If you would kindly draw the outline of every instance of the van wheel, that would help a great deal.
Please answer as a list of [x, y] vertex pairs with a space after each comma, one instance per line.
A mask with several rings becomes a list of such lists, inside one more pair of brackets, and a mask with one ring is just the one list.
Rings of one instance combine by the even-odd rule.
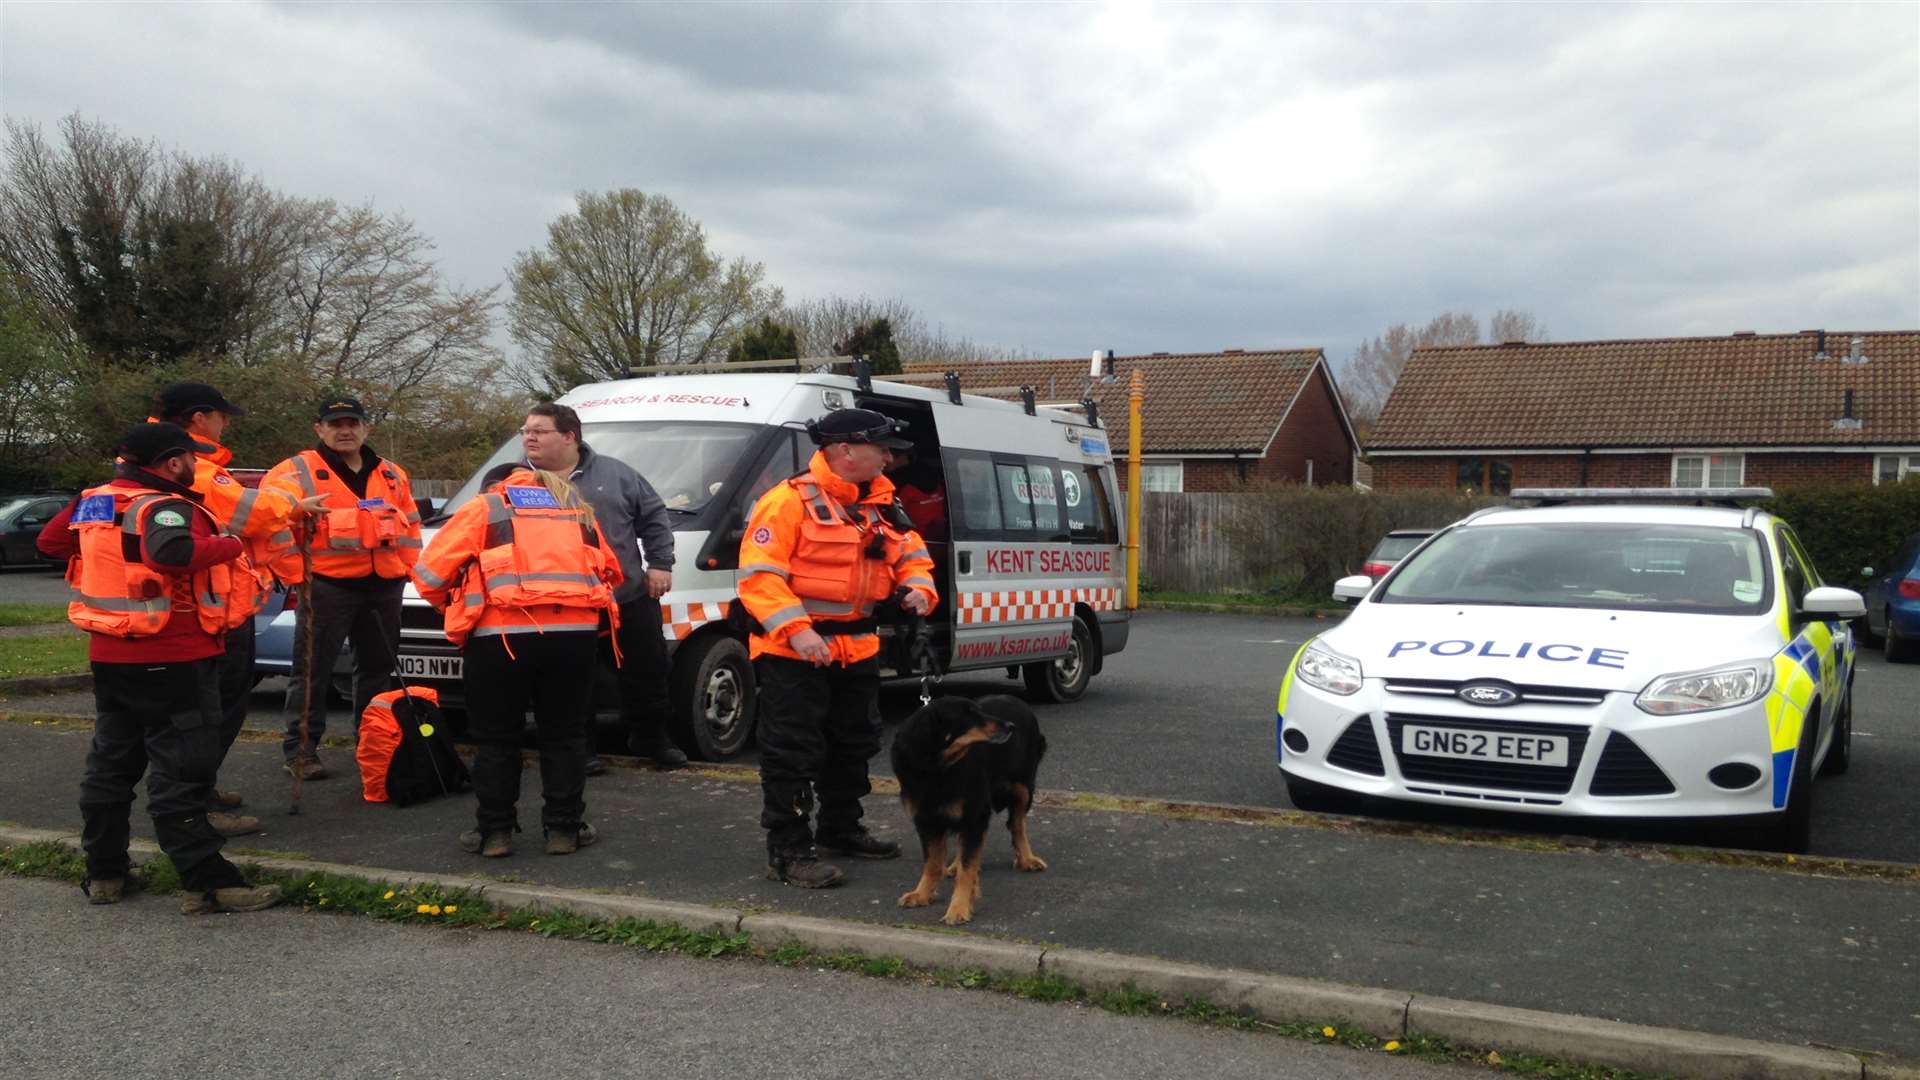
[[726, 760], [739, 754], [750, 742], [754, 732], [756, 689], [747, 649], [741, 642], [723, 634], [714, 634], [689, 644], [675, 659], [671, 685], [675, 732], [678, 742], [694, 756], [704, 760]]
[[1092, 634], [1082, 618], [1074, 616], [1067, 655], [1055, 659], [1023, 665], [1022, 671], [1030, 698], [1036, 701], [1050, 703], [1066, 703], [1078, 700], [1085, 694], [1093, 673]]
[[1815, 744], [1818, 710], [1817, 702], [1805, 720], [1791, 770], [1788, 800], [1784, 811], [1777, 815], [1767, 834], [1767, 846], [1774, 850], [1791, 854], [1804, 854], [1809, 850], [1811, 839], [1812, 784], [1811, 760]]

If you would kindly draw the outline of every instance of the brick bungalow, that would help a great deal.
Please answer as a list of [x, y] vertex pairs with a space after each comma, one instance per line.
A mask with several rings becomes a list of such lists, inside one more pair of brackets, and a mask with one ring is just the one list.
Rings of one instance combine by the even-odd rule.
[[1375, 488], [1460, 487], [1498, 494], [1517, 486], [1782, 486], [1812, 482], [1888, 483], [1920, 471], [1920, 332], [1813, 331], [1788, 334], [1741, 333], [1720, 337], [1420, 348], [1414, 351], [1368, 440]]
[[915, 364], [906, 369], [912, 381], [924, 382], [950, 370], [958, 374], [964, 391], [1017, 399], [1019, 386], [1032, 387], [1040, 404], [1070, 404], [1090, 395], [1096, 402], [1117, 461], [1128, 457], [1128, 383], [1134, 369], [1144, 373], [1147, 394], [1143, 410], [1143, 487], [1150, 491], [1223, 491], [1250, 484], [1281, 482], [1350, 485], [1359, 448], [1322, 349], [1290, 350], [1115, 356], [1111, 381], [1091, 381], [1088, 359]]

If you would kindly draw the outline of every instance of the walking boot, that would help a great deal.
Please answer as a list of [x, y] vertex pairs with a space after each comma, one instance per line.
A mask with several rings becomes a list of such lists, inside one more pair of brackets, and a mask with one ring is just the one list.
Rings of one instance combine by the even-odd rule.
[[681, 768], [689, 764], [689, 757], [664, 733], [657, 730], [648, 731], [634, 730], [628, 736], [628, 747], [631, 753], [651, 760], [657, 770], [668, 770]]
[[844, 874], [837, 866], [819, 860], [811, 847], [770, 853], [766, 877], [796, 887], [814, 889], [833, 887], [843, 882]]
[[209, 811], [206, 816], [209, 825], [224, 837], [237, 837], [260, 832], [260, 819], [254, 816], [214, 811]]
[[585, 775], [590, 777], [602, 775], [606, 770], [607, 766], [603, 758], [597, 754], [591, 754], [586, 761], [584, 771]]
[[206, 893], [189, 895], [182, 905], [182, 913], [190, 915], [220, 913], [235, 913], [261, 911], [281, 902], [281, 888], [275, 884], [255, 887], [239, 886], [210, 890]]
[[209, 801], [209, 809], [217, 811], [237, 809], [244, 804], [244, 798], [240, 793], [231, 791], [224, 791], [216, 789], [211, 794]]
[[512, 835], [510, 831], [502, 830], [483, 834], [480, 830], [474, 829], [460, 834], [459, 843], [463, 850], [490, 858], [506, 857], [512, 853]]
[[85, 883], [83, 889], [90, 903], [96, 905], [114, 904], [120, 902], [124, 895], [126, 883], [126, 878], [93, 879]]
[[835, 854], [867, 859], [882, 860], [898, 858], [901, 853], [900, 845], [896, 842], [877, 838], [863, 827], [856, 827], [852, 831], [834, 834], [822, 832], [816, 839], [819, 847]]
[[290, 776], [295, 775], [297, 770], [301, 780], [319, 780], [328, 778], [331, 774], [327, 768], [316, 756], [302, 759], [292, 759], [285, 762], [284, 769]]
[[546, 830], [545, 853], [549, 855], [561, 855], [572, 854], [580, 848], [591, 845], [597, 840], [597, 833], [593, 825], [584, 823], [576, 830]]

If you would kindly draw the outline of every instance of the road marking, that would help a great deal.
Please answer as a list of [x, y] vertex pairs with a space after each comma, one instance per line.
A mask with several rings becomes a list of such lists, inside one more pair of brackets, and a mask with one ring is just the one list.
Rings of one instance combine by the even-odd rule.
[[1243, 639], [1243, 643], [1279, 645], [1302, 643], [1292, 639], [1273, 639], [1269, 640]]

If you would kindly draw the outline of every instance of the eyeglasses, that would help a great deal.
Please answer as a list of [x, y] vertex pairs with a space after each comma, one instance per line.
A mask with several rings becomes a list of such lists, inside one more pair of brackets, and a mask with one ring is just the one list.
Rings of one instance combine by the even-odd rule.
[[551, 428], [538, 429], [528, 428], [523, 428], [518, 431], [519, 435], [524, 438], [535, 438], [558, 434], [557, 429]]

